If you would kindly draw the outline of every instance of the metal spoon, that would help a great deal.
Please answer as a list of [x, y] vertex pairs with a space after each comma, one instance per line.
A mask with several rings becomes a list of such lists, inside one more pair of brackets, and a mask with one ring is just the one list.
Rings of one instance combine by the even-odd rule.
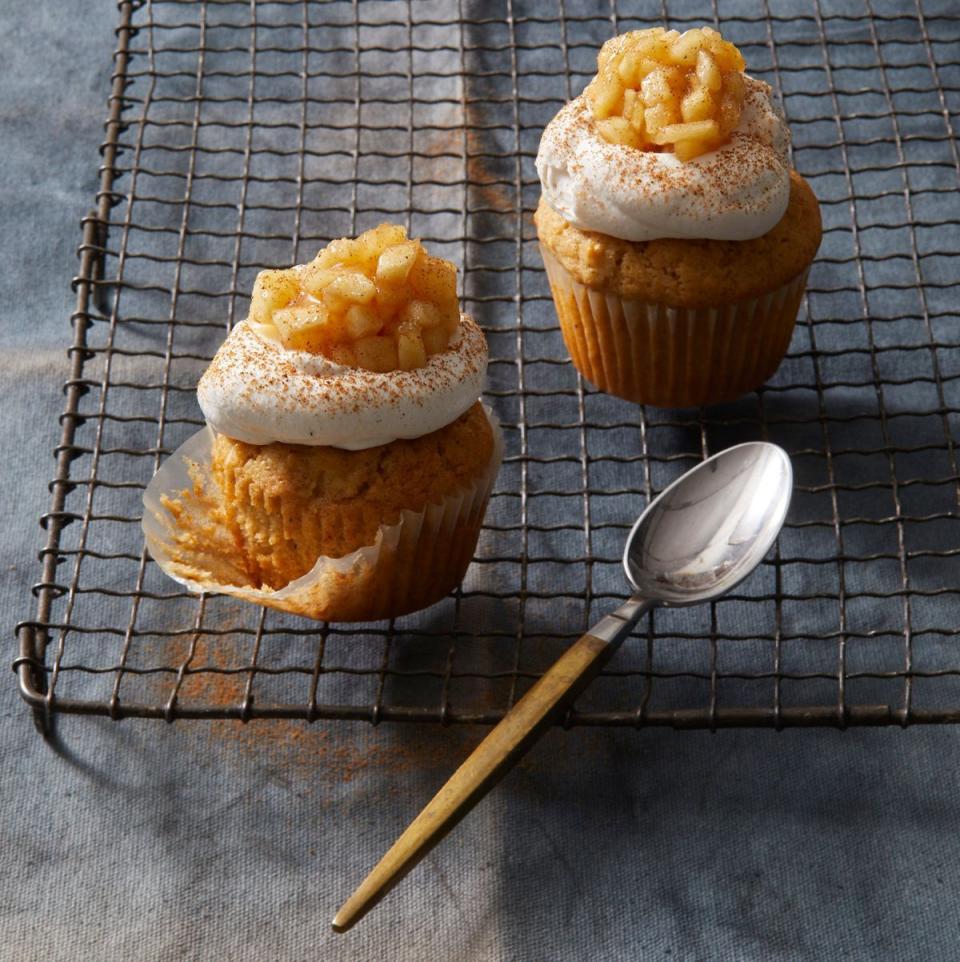
[[633, 589], [632, 597], [583, 636], [552, 666], [492, 730], [394, 844], [335, 916], [331, 926], [339, 933], [349, 929], [398, 883], [481, 799], [574, 700], [627, 637], [642, 614], [658, 605], [685, 606], [712, 600], [729, 591], [755, 568], [775, 541], [784, 521], [792, 492], [792, 468], [786, 452], [771, 443], [751, 442], [727, 449], [696, 466], [662, 492], [641, 515], [630, 532], [623, 558], [624, 571]]

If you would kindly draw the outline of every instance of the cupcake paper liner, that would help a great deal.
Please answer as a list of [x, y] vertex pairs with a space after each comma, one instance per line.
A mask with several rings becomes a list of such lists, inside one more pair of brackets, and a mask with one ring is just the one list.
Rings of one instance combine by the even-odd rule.
[[730, 401], [762, 384], [773, 374], [788, 349], [806, 282], [809, 267], [789, 282], [758, 298], [711, 307], [680, 308], [594, 290], [578, 282], [541, 242], [540, 247], [566, 346], [578, 371], [601, 390], [635, 402], [662, 407], [689, 407]]
[[381, 525], [374, 542], [340, 558], [320, 557], [308, 573], [277, 590], [251, 586], [229, 532], [217, 516], [217, 490], [209, 469], [215, 433], [208, 426], [190, 437], [160, 466], [144, 493], [143, 529], [149, 553], [164, 572], [193, 592], [221, 593], [318, 620], [349, 622], [378, 620], [397, 616], [426, 607], [442, 599], [459, 584], [473, 556], [486, 508], [503, 455], [503, 439], [496, 416], [484, 405], [494, 433], [494, 450], [486, 471], [470, 486], [419, 512], [404, 509], [397, 524]]

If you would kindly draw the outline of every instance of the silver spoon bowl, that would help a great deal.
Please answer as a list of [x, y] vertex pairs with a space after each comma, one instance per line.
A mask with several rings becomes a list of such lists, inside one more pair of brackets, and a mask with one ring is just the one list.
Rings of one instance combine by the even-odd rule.
[[749, 442], [724, 450], [696, 466], [667, 487], [646, 509], [630, 530], [623, 556], [624, 571], [634, 593], [629, 600], [590, 631], [613, 644], [619, 644], [644, 612], [658, 605], [677, 607], [702, 603], [721, 597], [752, 572], [769, 550], [782, 528], [792, 496], [793, 476], [789, 457], [780, 447], [764, 442]]
[[687, 605], [707, 601], [726, 593], [755, 568], [770, 548], [783, 525], [792, 492], [792, 467], [785, 451], [774, 445], [755, 441], [729, 448], [706, 460], [665, 489], [638, 519], [628, 538], [623, 557], [624, 570], [635, 591], [670, 605]]
[[650, 503], [630, 532], [622, 561], [633, 592], [630, 598], [572, 645], [500, 721], [421, 812], [337, 913], [331, 926], [340, 933], [350, 928], [392, 888], [466, 815], [573, 701], [629, 635], [642, 613], [657, 605], [684, 606], [714, 600], [730, 590], [754, 569], [775, 541], [785, 519], [792, 491], [792, 469], [786, 452], [771, 443], [751, 442], [727, 449], [691, 469]]

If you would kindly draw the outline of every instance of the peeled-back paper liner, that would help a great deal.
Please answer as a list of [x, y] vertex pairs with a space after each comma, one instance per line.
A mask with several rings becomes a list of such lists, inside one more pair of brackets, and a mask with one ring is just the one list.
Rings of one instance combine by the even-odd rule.
[[601, 390], [632, 401], [664, 407], [685, 407], [729, 401], [757, 387], [773, 374], [788, 349], [807, 278], [809, 267], [785, 284], [760, 297], [714, 307], [679, 308], [594, 290], [578, 282], [542, 242], [540, 246], [566, 346], [577, 369]]
[[160, 467], [146, 488], [142, 524], [148, 551], [164, 572], [193, 592], [222, 593], [267, 606], [321, 620], [342, 621], [369, 621], [396, 616], [429, 606], [448, 594], [460, 581], [473, 556], [482, 521], [503, 454], [503, 439], [496, 416], [484, 405], [494, 436], [494, 450], [487, 469], [474, 485], [418, 512], [403, 510], [399, 522], [380, 526], [375, 542], [340, 558], [320, 557], [310, 571], [277, 591], [241, 584], [247, 577], [228, 531], [214, 514], [218, 490], [209, 470], [215, 433], [208, 426], [190, 437]]

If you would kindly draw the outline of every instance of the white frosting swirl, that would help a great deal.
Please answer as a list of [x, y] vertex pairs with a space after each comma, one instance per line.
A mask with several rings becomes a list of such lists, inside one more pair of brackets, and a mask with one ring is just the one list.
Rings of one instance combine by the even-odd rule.
[[600, 136], [586, 100], [581, 96], [567, 104], [544, 130], [536, 161], [545, 201], [574, 226], [630, 241], [644, 241], [662, 238], [745, 240], [762, 236], [784, 216], [789, 199], [789, 131], [768, 84], [745, 75], [746, 93], [740, 120], [729, 141], [716, 150], [683, 163], [671, 152], [644, 151], [608, 143]]
[[260, 445], [281, 442], [359, 450], [386, 444], [398, 439], [420, 437], [450, 424], [480, 398], [487, 364], [487, 348], [483, 332], [469, 316], [461, 314], [461, 323], [447, 350], [429, 357], [426, 366], [415, 370], [380, 373], [338, 365], [324, 357], [288, 349], [258, 333], [248, 320], [241, 323], [230, 333], [201, 379], [197, 389], [199, 404], [209, 424], [220, 433], [239, 441]]

